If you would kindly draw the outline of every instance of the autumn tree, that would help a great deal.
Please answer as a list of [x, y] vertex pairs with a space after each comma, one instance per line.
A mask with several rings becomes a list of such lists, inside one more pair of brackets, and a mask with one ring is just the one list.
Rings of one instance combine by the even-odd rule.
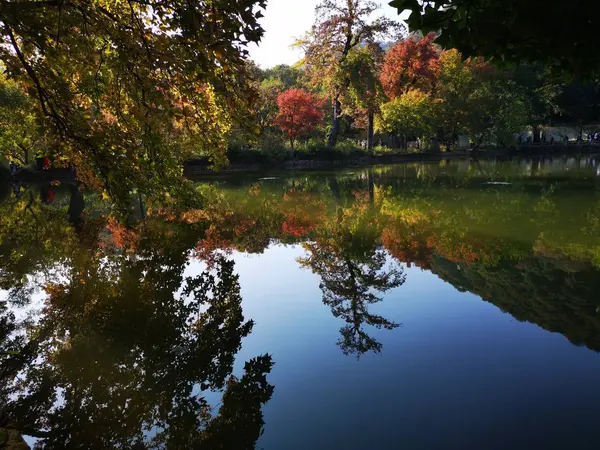
[[344, 112], [344, 95], [350, 86], [352, 79], [350, 69], [351, 65], [346, 65], [346, 60], [352, 51], [362, 45], [373, 44], [381, 40], [398, 38], [402, 29], [399, 23], [383, 17], [371, 20], [372, 15], [376, 12], [379, 6], [376, 2], [368, 0], [323, 0], [316, 8], [315, 12], [316, 20], [311, 30], [303, 40], [299, 43], [305, 51], [304, 63], [308, 74], [312, 81], [324, 91], [332, 101], [332, 121], [328, 141], [330, 149], [336, 146], [340, 128], [340, 120]]
[[279, 108], [279, 112], [274, 121], [279, 127], [288, 137], [293, 151], [295, 142], [299, 138], [305, 136], [312, 132], [321, 122], [323, 118], [322, 103], [316, 95], [301, 89], [291, 89], [281, 93], [277, 99], [277, 104]]
[[302, 75], [301, 71], [297, 67], [281, 64], [271, 68], [263, 70], [259, 68], [249, 60], [248, 65], [253, 68], [253, 77], [252, 86], [256, 94], [253, 100], [251, 111], [251, 116], [237, 126], [241, 128], [251, 126], [254, 130], [253, 136], [244, 136], [243, 132], [236, 136], [233, 133], [230, 140], [237, 141], [241, 140], [245, 144], [257, 137], [262, 141], [268, 141], [274, 137], [269, 133], [276, 130], [276, 126], [275, 119], [278, 113], [277, 99], [280, 94], [285, 91], [292, 88], [300, 88], [302, 85], [301, 79]]
[[422, 38], [418, 35], [413, 35], [407, 39], [396, 43], [386, 54], [381, 73], [381, 81], [387, 96], [392, 100], [413, 89], [417, 89], [427, 92], [432, 92], [435, 83], [439, 66], [438, 60], [440, 52], [439, 46], [434, 44], [436, 37], [435, 33], [431, 33]]
[[21, 86], [27, 86], [29, 94], [39, 104], [39, 121], [57, 142], [52, 150], [56, 158], [75, 167], [81, 180], [122, 203], [133, 188], [160, 198], [173, 184], [181, 182], [181, 160], [192, 153], [206, 152], [217, 165], [224, 162], [225, 138], [230, 125], [230, 114], [247, 96], [247, 80], [244, 74], [247, 43], [259, 41], [263, 32], [257, 21], [266, 2], [261, 0], [222, 1], [144, 0], [52, 1], [0, 1], [1, 42], [0, 57], [6, 67], [7, 75]]
[[372, 149], [374, 140], [374, 128], [375, 114], [379, 112], [379, 107], [385, 96], [379, 77], [380, 68], [383, 62], [384, 52], [379, 43], [352, 50], [344, 62], [344, 71], [350, 75], [350, 82], [343, 98], [343, 102], [354, 120], [355, 126], [367, 129], [367, 149]]

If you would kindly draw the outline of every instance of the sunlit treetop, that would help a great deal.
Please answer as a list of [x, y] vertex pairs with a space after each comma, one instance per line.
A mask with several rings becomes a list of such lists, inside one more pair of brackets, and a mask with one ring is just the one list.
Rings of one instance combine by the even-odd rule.
[[439, 68], [439, 62], [440, 48], [434, 42], [436, 38], [436, 33], [430, 33], [424, 37], [416, 35], [412, 36], [405, 40], [400, 41], [390, 48], [385, 57], [380, 76], [383, 87], [387, 95], [392, 99], [402, 95], [412, 89], [419, 89], [427, 92], [432, 91]]
[[316, 20], [311, 30], [303, 40], [298, 43], [305, 51], [305, 57], [304, 61], [314, 79], [322, 84], [331, 83], [331, 78], [335, 79], [332, 85], [339, 84], [339, 77], [340, 61], [345, 59], [353, 48], [388, 40], [394, 40], [402, 36], [403, 28], [399, 23], [383, 16], [370, 21], [371, 16], [379, 9], [379, 5], [373, 1], [363, 0], [324, 0], [317, 7], [315, 11]]

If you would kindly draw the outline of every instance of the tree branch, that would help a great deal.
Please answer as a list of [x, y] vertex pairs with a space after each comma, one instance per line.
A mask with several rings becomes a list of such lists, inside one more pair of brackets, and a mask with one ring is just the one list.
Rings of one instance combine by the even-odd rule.
[[48, 111], [46, 103], [46, 95], [44, 90], [37, 75], [31, 66], [27, 61], [22, 53], [20, 49], [13, 33], [11, 29], [7, 27], [4, 27], [9, 37], [14, 50], [17, 56], [24, 68], [28, 75], [35, 84], [41, 106], [43, 111], [46, 116], [51, 116], [52, 114]]

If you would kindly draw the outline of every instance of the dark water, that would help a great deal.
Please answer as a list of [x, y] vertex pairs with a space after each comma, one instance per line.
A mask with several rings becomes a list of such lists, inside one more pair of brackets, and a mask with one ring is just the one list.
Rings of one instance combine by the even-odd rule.
[[179, 214], [134, 201], [129, 228], [107, 217], [103, 200], [68, 187], [12, 186], [4, 190], [0, 221], [0, 414], [0, 441], [25, 436], [27, 442], [46, 448], [128, 448], [399, 449], [597, 449], [600, 441], [600, 166], [592, 157], [505, 161], [461, 161], [348, 169], [333, 172], [254, 174], [197, 183], [206, 206]]

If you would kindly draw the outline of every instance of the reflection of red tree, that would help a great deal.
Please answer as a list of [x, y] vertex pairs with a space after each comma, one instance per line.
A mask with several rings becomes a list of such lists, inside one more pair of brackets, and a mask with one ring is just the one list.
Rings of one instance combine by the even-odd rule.
[[432, 257], [437, 255], [447, 260], [461, 264], [470, 265], [479, 262], [485, 262], [490, 260], [496, 249], [500, 249], [499, 245], [495, 242], [491, 248], [490, 243], [484, 239], [479, 239], [473, 236], [460, 235], [446, 231], [432, 230], [423, 222], [413, 225], [407, 225], [401, 222], [396, 222], [383, 230], [382, 242], [389, 253], [397, 259], [408, 264], [413, 264], [423, 269], [429, 269]]
[[55, 307], [61, 307], [67, 290], [65, 285], [57, 283], [49, 282], [44, 287], [44, 291], [46, 292], [47, 296], [45, 300], [46, 307], [52, 306]]
[[284, 234], [290, 235], [299, 238], [307, 236], [312, 231], [314, 231], [323, 214], [324, 207], [321, 201], [316, 197], [308, 193], [294, 191], [290, 189], [283, 197], [282, 207], [284, 215], [284, 219], [282, 223], [282, 230]]
[[243, 238], [251, 234], [253, 229], [257, 228], [257, 219], [252, 217], [247, 217], [238, 213], [229, 213], [225, 214], [215, 215], [210, 219], [212, 223], [206, 232], [204, 238], [199, 240], [196, 246], [196, 257], [210, 264], [215, 261], [215, 256], [220, 252], [229, 253], [234, 250], [244, 250]]
[[403, 230], [398, 226], [385, 228], [382, 235], [382, 241], [385, 248], [393, 257], [402, 262], [405, 262], [409, 268], [413, 264], [422, 269], [429, 269], [431, 266], [431, 261], [434, 251], [430, 241], [423, 235], [407, 228]]
[[502, 251], [502, 244], [498, 241], [491, 242], [487, 239], [467, 234], [463, 235], [453, 235], [449, 236], [438, 233], [439, 234], [432, 233], [429, 238], [432, 246], [435, 249], [436, 253], [448, 260], [458, 263], [469, 265], [480, 262], [483, 263], [490, 261], [495, 253]]
[[211, 267], [215, 263], [217, 255], [219, 251], [227, 253], [231, 253], [233, 249], [231, 241], [225, 238], [219, 230], [213, 224], [206, 232], [205, 237], [198, 242], [196, 246], [196, 254], [195, 256], [204, 261]]
[[136, 230], [127, 227], [115, 218], [109, 217], [106, 224], [106, 228], [111, 233], [112, 243], [116, 248], [127, 250], [134, 250], [137, 246], [139, 240], [139, 236]]
[[357, 204], [363, 207], [368, 207], [369, 205], [370, 198], [370, 194], [368, 190], [354, 190], [352, 193], [355, 199]]
[[232, 229], [236, 237], [239, 237], [244, 235], [256, 225], [256, 219], [242, 217], [238, 219], [236, 226]]
[[294, 236], [300, 238], [306, 236], [310, 231], [314, 230], [315, 226], [314, 224], [309, 223], [300, 217], [295, 217], [293, 214], [287, 213], [284, 220], [282, 224], [282, 231], [286, 234]]
[[479, 261], [482, 259], [483, 256], [474, 251], [472, 246], [464, 242], [459, 243], [455, 241], [449, 245], [438, 242], [436, 242], [438, 236], [432, 236], [430, 240], [432, 245], [436, 250], [437, 254], [450, 261], [463, 264], [470, 265]]

